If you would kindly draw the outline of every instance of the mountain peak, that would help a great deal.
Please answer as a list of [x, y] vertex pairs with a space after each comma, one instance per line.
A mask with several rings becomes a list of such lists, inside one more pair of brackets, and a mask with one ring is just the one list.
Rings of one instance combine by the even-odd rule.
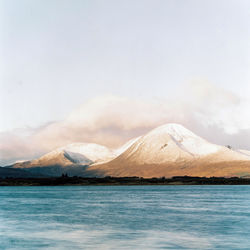
[[121, 158], [130, 159], [131, 162], [136, 162], [142, 164], [146, 163], [153, 164], [161, 164], [167, 162], [171, 162], [190, 161], [196, 158], [202, 157], [206, 155], [217, 153], [222, 147], [208, 142], [202, 138], [198, 136], [183, 126], [179, 124], [174, 123], [170, 123], [158, 127], [152, 130], [148, 133], [135, 142], [125, 153], [121, 155]]
[[174, 137], [177, 140], [181, 139], [184, 137], [194, 137], [198, 138], [199, 137], [192, 132], [183, 126], [183, 125], [175, 123], [169, 123], [160, 126], [152, 130], [150, 133], [151, 134], [157, 135], [158, 134], [167, 134]]
[[[44, 171], [48, 175], [58, 175], [69, 170], [71, 175], [91, 175], [103, 176], [107, 175], [124, 177], [125, 176], [134, 176], [151, 177], [183, 175], [202, 176], [233, 176], [242, 173], [250, 173], [250, 151], [228, 149], [227, 147], [213, 144], [200, 137], [183, 126], [175, 123], [170, 123], [158, 127], [150, 131], [146, 134], [140, 137], [131, 140], [120, 148], [116, 150], [112, 150], [104, 146], [92, 143], [75, 143], [62, 147], [51, 152], [38, 159], [32, 161], [14, 164], [12, 168], [20, 168], [31, 169], [35, 171]], [[47, 167], [42, 169], [40, 167]]]

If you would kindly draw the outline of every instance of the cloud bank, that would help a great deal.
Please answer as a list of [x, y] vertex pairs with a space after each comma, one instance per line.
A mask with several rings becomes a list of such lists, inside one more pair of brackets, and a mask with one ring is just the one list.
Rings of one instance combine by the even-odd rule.
[[90, 142], [97, 143], [114, 148], [121, 145], [130, 139], [145, 133], [150, 130], [160, 125], [172, 122], [182, 124], [197, 134], [212, 142], [224, 145], [229, 144], [236, 148], [241, 148], [250, 149], [250, 118], [249, 113], [250, 103], [248, 99], [244, 99], [224, 89], [221, 89], [208, 82], [200, 81], [195, 81], [174, 93], [171, 98], [165, 99], [156, 98], [148, 99], [134, 99], [125, 97], [109, 95], [97, 97], [86, 101], [81, 106], [74, 110], [62, 121], [51, 122], [38, 128], [34, 128], [18, 129], [13, 131], [0, 134], [0, 165], [6, 165], [18, 160], [33, 159], [56, 148], [70, 143], [79, 142]]

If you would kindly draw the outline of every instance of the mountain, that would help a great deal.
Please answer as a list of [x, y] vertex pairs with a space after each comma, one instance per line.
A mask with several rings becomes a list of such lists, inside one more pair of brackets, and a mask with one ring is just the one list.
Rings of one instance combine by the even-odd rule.
[[211, 143], [200, 137], [181, 125], [177, 124], [167, 124], [154, 129], [145, 135], [131, 140], [121, 147], [115, 150], [108, 149], [107, 147], [91, 143], [77, 143], [68, 145], [55, 150], [35, 160], [16, 163], [9, 167], [15, 168], [24, 169], [34, 174], [41, 174], [53, 176], [58, 176], [65, 172], [70, 176], [76, 175], [81, 176], [95, 176], [99, 177], [108, 176], [122, 177], [129, 176], [136, 176], [148, 178], [155, 177], [163, 177], [182, 176], [186, 175], [193, 176], [217, 176], [224, 177], [235, 176], [246, 177], [250, 176], [250, 151], [244, 150], [235, 150], [230, 147], [222, 146]]
[[103, 163], [112, 159], [116, 156], [114, 152], [106, 147], [97, 144], [91, 143], [74, 143], [57, 149], [37, 159], [30, 161], [26, 161], [18, 162], [8, 167], [14, 168], [25, 169], [30, 172], [36, 174], [44, 174], [52, 176], [58, 176], [64, 173], [66, 173], [71, 176], [76, 175], [80, 176], [85, 175], [85, 170], [88, 165], [95, 163]]
[[137, 140], [124, 152], [114, 159], [104, 164], [95, 164], [90, 166], [86, 171], [93, 171], [103, 176], [107, 175], [114, 176], [121, 176], [160, 177], [164, 176], [169, 177], [181, 175], [200, 176], [246, 176], [250, 175], [250, 156], [249, 151], [239, 150], [237, 151], [230, 148], [210, 143], [187, 129], [181, 125], [177, 124], [166, 124], [151, 131]]

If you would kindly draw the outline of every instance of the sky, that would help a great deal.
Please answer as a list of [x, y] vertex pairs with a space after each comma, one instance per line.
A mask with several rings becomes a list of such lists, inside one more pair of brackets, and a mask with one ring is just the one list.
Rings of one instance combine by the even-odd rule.
[[16, 160], [34, 158], [55, 148], [72, 142], [95, 142], [115, 148], [133, 137], [142, 134], [157, 126], [170, 122], [180, 123], [210, 141], [219, 144], [231, 144], [235, 147], [250, 149], [250, 45], [250, 2], [246, 0], [113, 0], [100, 1], [92, 0], [0, 0], [0, 165], [8, 164]]

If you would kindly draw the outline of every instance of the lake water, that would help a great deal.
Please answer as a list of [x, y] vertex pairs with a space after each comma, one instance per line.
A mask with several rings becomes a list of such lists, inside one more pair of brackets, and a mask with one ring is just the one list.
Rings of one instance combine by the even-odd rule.
[[0, 187], [0, 249], [116, 249], [250, 249], [250, 186], [58, 186], [54, 187]]

